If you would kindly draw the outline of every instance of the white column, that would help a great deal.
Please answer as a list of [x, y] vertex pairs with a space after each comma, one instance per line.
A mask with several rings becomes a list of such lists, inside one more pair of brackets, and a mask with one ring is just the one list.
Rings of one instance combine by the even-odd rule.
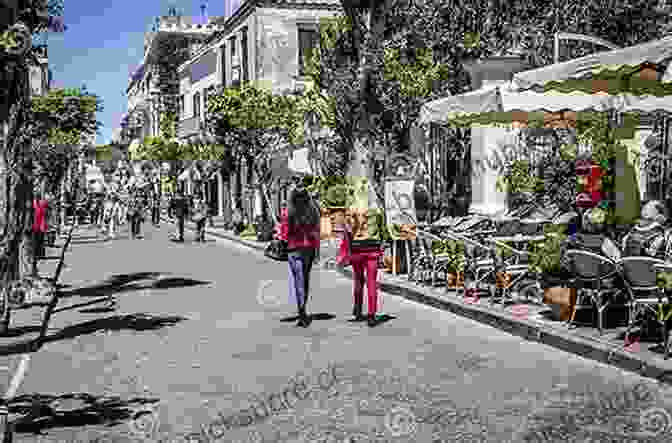
[[222, 172], [221, 170], [218, 170], [216, 174], [217, 180], [218, 202], [218, 216], [221, 217], [224, 215], [224, 182]]
[[[512, 143], [518, 131], [504, 128], [486, 127], [473, 127], [472, 132], [471, 159], [472, 163], [472, 200], [469, 211], [490, 215], [504, 211], [506, 207], [506, 193], [498, 192], [496, 186], [499, 171], [489, 167], [494, 156], [493, 151], [500, 149], [502, 145]], [[518, 55], [506, 55], [502, 56], [495, 56], [488, 59], [462, 63], [471, 76], [473, 89], [487, 89], [505, 85], [510, 81], [512, 75], [527, 68], [525, 63]]]

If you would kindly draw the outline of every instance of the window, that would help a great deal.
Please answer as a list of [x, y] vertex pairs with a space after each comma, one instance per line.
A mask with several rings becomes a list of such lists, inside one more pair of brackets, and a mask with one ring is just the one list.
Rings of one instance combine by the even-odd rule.
[[241, 47], [242, 69], [242, 80], [245, 82], [249, 80], [248, 61], [248, 47], [247, 34], [248, 30], [246, 26], [241, 33]]
[[200, 93], [196, 92], [193, 96], [193, 117], [200, 117], [201, 111], [200, 113], [201, 107], [200, 98]]
[[226, 60], [226, 45], [222, 45], [220, 48], [221, 60], [221, 85], [225, 87], [226, 87], [226, 69], [227, 65]]
[[310, 56], [313, 49], [319, 46], [319, 34], [316, 29], [299, 28], [298, 32], [299, 54], [299, 75], [305, 75], [305, 59]]
[[236, 39], [237, 38], [233, 37], [229, 39], [231, 62], [231, 84], [238, 84], [240, 81], [240, 63], [237, 59], [236, 43]]

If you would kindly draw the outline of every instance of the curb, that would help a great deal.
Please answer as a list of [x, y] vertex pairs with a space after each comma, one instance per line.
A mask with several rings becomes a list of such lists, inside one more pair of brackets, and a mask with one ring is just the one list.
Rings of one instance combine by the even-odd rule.
[[[380, 282], [380, 289], [387, 293], [449, 312], [493, 327], [526, 340], [540, 343], [589, 359], [610, 365], [672, 386], [672, 359], [667, 361], [647, 359], [603, 343], [588, 339], [527, 320], [517, 318], [505, 312], [498, 312], [491, 309], [429, 294], [417, 289], [387, 282]], [[240, 238], [236, 236], [210, 230], [206, 226], [206, 234], [234, 242], [260, 251], [264, 251], [264, 246]], [[325, 263], [325, 268], [334, 269], [342, 276], [352, 280], [352, 270]], [[185, 229], [194, 230], [185, 224]]]
[[[428, 294], [416, 289], [385, 282], [380, 282], [380, 289], [388, 293], [413, 301], [451, 312], [455, 314], [496, 328], [529, 341], [533, 341], [546, 345], [589, 359], [614, 366], [627, 371], [668, 384], [672, 384], [672, 361], [658, 361], [647, 359], [605, 344], [542, 325], [532, 321], [517, 318], [505, 312], [498, 312], [478, 305], [466, 304], [457, 301]], [[352, 280], [352, 270], [347, 269], [337, 269], [340, 274]]]
[[[261, 245], [255, 242], [243, 239], [235, 235], [225, 233], [221, 232], [217, 232], [212, 230], [206, 226], [205, 231], [206, 234], [211, 236], [216, 237], [233, 242], [237, 243], [250, 248], [263, 252], [265, 249], [265, 245]], [[189, 222], [185, 222], [185, 230], [195, 231], [194, 227], [189, 225]], [[163, 221], [170, 224], [175, 224], [172, 220], [166, 218], [162, 218], [162, 222]]]

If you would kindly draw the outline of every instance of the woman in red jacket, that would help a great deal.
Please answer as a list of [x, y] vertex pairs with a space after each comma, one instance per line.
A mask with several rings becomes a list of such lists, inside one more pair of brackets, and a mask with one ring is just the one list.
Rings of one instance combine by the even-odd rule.
[[311, 321], [306, 312], [306, 308], [309, 292], [310, 273], [313, 263], [318, 257], [320, 245], [320, 215], [318, 206], [307, 191], [301, 187], [293, 190], [290, 196], [286, 213], [281, 216], [280, 239], [287, 241], [289, 270], [290, 295], [296, 298], [299, 316], [297, 326], [308, 327]]
[[33, 234], [35, 252], [34, 257], [33, 267], [32, 271], [35, 276], [38, 272], [37, 265], [37, 259], [45, 257], [45, 237], [48, 230], [47, 220], [48, 202], [39, 191], [33, 200], [34, 220], [32, 228]]

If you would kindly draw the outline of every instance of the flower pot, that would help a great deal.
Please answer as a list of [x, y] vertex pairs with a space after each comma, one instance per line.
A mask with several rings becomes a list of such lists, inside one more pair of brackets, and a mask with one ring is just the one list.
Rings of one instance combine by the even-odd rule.
[[544, 304], [552, 305], [553, 314], [554, 318], [559, 321], [566, 321], [570, 319], [575, 305], [577, 296], [576, 289], [557, 286], [544, 289], [544, 296], [543, 300]]
[[511, 283], [512, 277], [510, 273], [504, 272], [497, 272], [496, 275], [496, 287], [500, 289], [507, 288], [511, 285]]
[[452, 273], [448, 272], [446, 278], [446, 287], [451, 289], [464, 288], [464, 272]]
[[[383, 259], [384, 268], [385, 272], [392, 273], [393, 271], [393, 257], [391, 256], [385, 256]], [[396, 256], [396, 269], [398, 273], [401, 267], [401, 258], [400, 256]]]

